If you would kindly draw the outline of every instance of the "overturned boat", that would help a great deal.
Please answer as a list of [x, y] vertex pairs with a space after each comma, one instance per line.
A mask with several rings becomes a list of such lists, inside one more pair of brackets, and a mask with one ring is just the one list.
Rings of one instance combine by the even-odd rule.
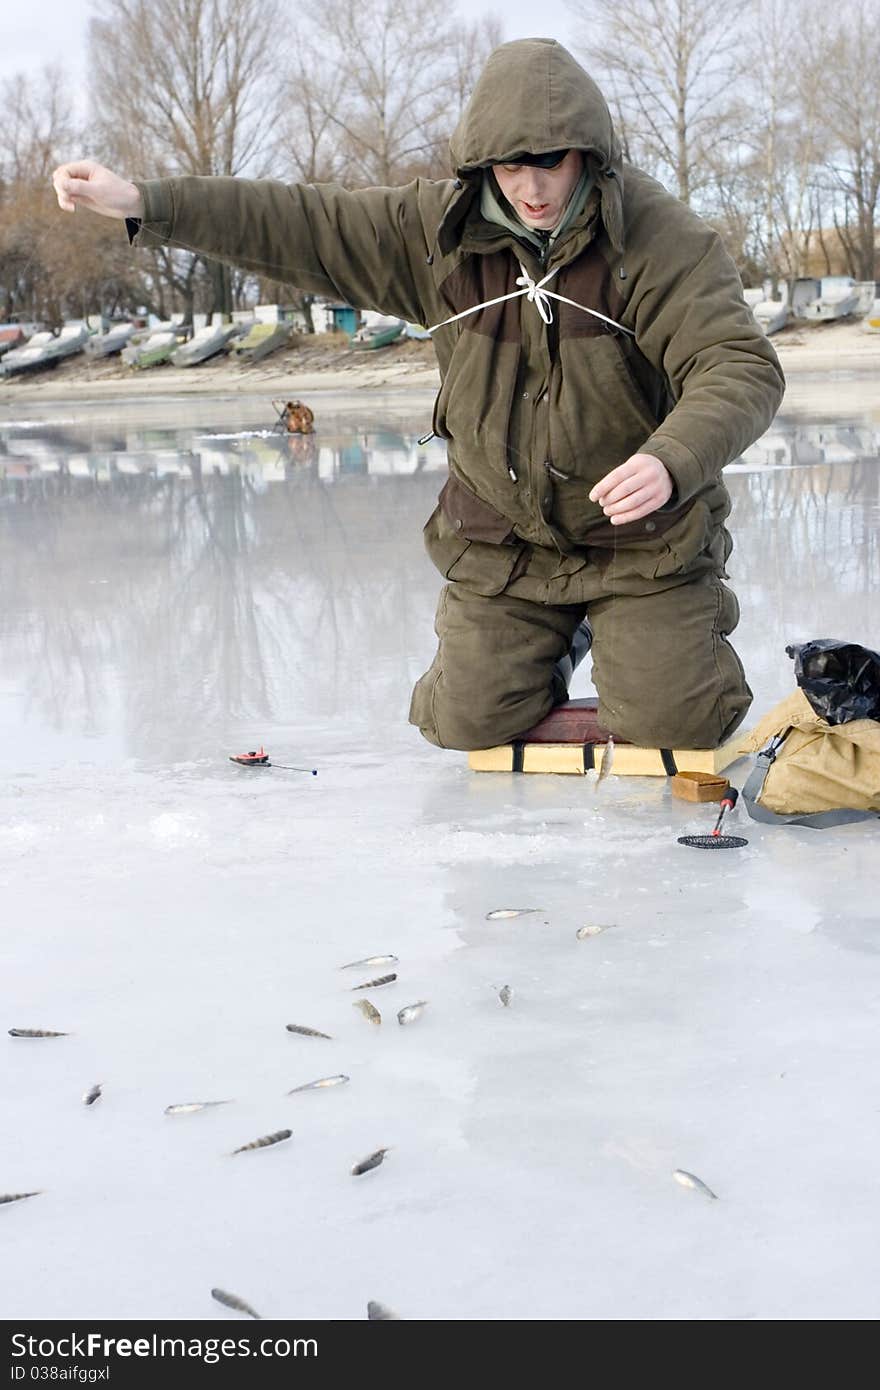
[[181, 342], [182, 330], [178, 327], [169, 327], [161, 324], [158, 329], [154, 330], [143, 342], [132, 344], [122, 350], [122, 359], [128, 365], [138, 369], [144, 369], [160, 365], [169, 360]]
[[861, 289], [850, 276], [827, 276], [820, 279], [801, 277], [795, 281], [792, 293], [792, 311], [795, 318], [815, 322], [828, 322], [840, 319], [857, 313], [862, 299]]
[[349, 341], [352, 349], [357, 350], [368, 350], [377, 349], [389, 345], [401, 337], [406, 331], [407, 326], [405, 321], [400, 319], [389, 321], [385, 319], [380, 321], [367, 322], [352, 335]]
[[8, 352], [24, 346], [28, 340], [27, 336], [20, 325], [7, 325], [0, 326], [0, 357]]
[[64, 325], [58, 335], [46, 330], [35, 334], [25, 346], [10, 350], [0, 361], [0, 373], [5, 376], [55, 366], [59, 361], [83, 351], [90, 335], [87, 325], [81, 322], [72, 322]]
[[170, 358], [175, 366], [194, 366], [206, 361], [224, 351], [232, 338], [241, 332], [240, 326], [235, 324], [219, 322], [207, 325], [198, 329], [190, 340], [175, 349]]
[[791, 316], [791, 309], [786, 299], [763, 299], [752, 306], [753, 315], [765, 334], [769, 336], [785, 327]]
[[241, 362], [252, 363], [261, 360], [282, 347], [288, 342], [293, 327], [293, 323], [282, 321], [254, 323], [244, 337], [230, 348], [230, 355]]
[[120, 353], [128, 344], [136, 331], [136, 325], [131, 322], [124, 322], [112, 326], [107, 332], [94, 334], [88, 340], [85, 346], [87, 356], [95, 358], [102, 358]]

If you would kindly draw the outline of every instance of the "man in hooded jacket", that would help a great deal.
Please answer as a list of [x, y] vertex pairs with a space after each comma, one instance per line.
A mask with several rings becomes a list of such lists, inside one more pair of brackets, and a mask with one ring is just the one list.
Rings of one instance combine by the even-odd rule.
[[491, 54], [450, 144], [456, 178], [361, 190], [217, 177], [185, 177], [130, 183], [88, 161], [61, 166], [53, 176], [60, 204], [125, 218], [135, 245], [175, 245], [223, 258], [303, 289], [432, 327], [442, 383], [434, 408], [433, 431], [448, 444], [449, 477], [424, 531], [428, 553], [446, 579], [436, 617], [438, 655], [413, 692], [410, 720], [438, 746], [471, 750], [512, 740], [536, 723], [566, 695], [566, 655], [591, 637], [600, 722], [619, 738], [650, 747], [715, 747], [735, 730], [752, 700], [742, 666], [727, 638], [739, 619], [738, 603], [724, 581], [732, 542], [723, 524], [731, 508], [721, 471], [768, 428], [783, 396], [784, 380], [777, 357], [744, 302], [739, 276], [716, 231], [651, 177], [623, 161], [607, 105], [596, 84], [564, 48], [549, 38], [503, 44]]

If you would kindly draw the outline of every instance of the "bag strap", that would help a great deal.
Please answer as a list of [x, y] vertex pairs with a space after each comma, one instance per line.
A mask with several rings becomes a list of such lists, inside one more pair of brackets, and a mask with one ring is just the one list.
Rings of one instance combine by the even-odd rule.
[[770, 741], [766, 748], [757, 755], [755, 765], [742, 789], [742, 796], [751, 819], [770, 824], [790, 824], [819, 829], [829, 828], [845, 824], [878, 818], [880, 813], [843, 808], [824, 812], [779, 814], [771, 811], [758, 802], [769, 772], [776, 759], [777, 753], [785, 739], [791, 731], [790, 726]]

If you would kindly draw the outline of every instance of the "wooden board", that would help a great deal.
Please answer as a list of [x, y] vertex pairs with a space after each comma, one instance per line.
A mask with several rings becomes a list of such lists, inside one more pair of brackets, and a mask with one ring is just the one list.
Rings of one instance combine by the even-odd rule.
[[[485, 772], [500, 772], [559, 773], [583, 775], [599, 763], [602, 751], [592, 743], [530, 743], [523, 740], [489, 749], [471, 751], [468, 756], [470, 770]], [[669, 776], [678, 771], [720, 773], [742, 756], [741, 749], [748, 736], [745, 730], [717, 749], [671, 750], [672, 764], [664, 760], [663, 750], [642, 748], [629, 744], [615, 742], [615, 754], [612, 775], [635, 776]]]

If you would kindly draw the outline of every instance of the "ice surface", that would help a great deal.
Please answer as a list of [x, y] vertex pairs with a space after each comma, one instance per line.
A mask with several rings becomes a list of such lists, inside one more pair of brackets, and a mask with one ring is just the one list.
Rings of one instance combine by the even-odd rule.
[[[32, 1201], [0, 1207], [5, 1318], [236, 1318], [209, 1297], [213, 1285], [236, 1291], [266, 1317], [362, 1318], [374, 1298], [408, 1319], [876, 1318], [880, 960], [876, 828], [862, 825], [821, 833], [730, 819], [749, 847], [715, 856], [677, 846], [677, 835], [710, 829], [715, 809], [674, 802], [664, 781], [491, 776], [469, 774], [464, 756], [431, 749], [405, 721], [411, 684], [431, 659], [437, 579], [419, 537], [444, 473], [441, 447], [414, 444], [428, 426], [419, 402], [392, 395], [362, 404], [318, 400], [314, 443], [231, 436], [266, 426], [267, 403], [113, 406], [113, 417], [68, 405], [22, 431], [0, 422], [0, 720], [4, 773], [0, 795], [2, 1193], [45, 1189]], [[876, 646], [880, 494], [876, 424], [776, 420], [771, 449], [730, 480], [736, 548], [729, 569], [743, 608], [736, 640], [762, 711], [793, 687], [786, 642], [838, 635]], [[384, 970], [339, 971], [345, 961], [393, 952], [399, 981], [366, 994], [384, 1014], [381, 1029], [359, 1016], [352, 987]], [[320, 776], [234, 766], [227, 757], [263, 743], [275, 761], [317, 766]], [[291, 1142], [231, 1158], [233, 1147], [286, 1126]], [[351, 1085], [288, 1097], [290, 1088], [341, 1071]], [[10, 1026], [70, 1030], [68, 1038], [32, 1041], [8, 1038]], [[675, 1168], [695, 1173], [720, 1197], [716, 1203], [672, 1181]], [[381, 1168], [353, 1179], [350, 1165], [382, 1145], [391, 1149]], [[166, 1117], [169, 1103], [231, 1100], [199, 1114]], [[424, 998], [430, 1006], [410, 1028], [397, 1026], [397, 1009]], [[543, 909], [515, 920], [487, 921], [485, 913], [505, 905]], [[332, 1042], [288, 1034], [289, 1021], [332, 1033]], [[590, 921], [612, 928], [584, 941], [575, 932]], [[100, 1080], [104, 1096], [89, 1108], [80, 1096]]]

